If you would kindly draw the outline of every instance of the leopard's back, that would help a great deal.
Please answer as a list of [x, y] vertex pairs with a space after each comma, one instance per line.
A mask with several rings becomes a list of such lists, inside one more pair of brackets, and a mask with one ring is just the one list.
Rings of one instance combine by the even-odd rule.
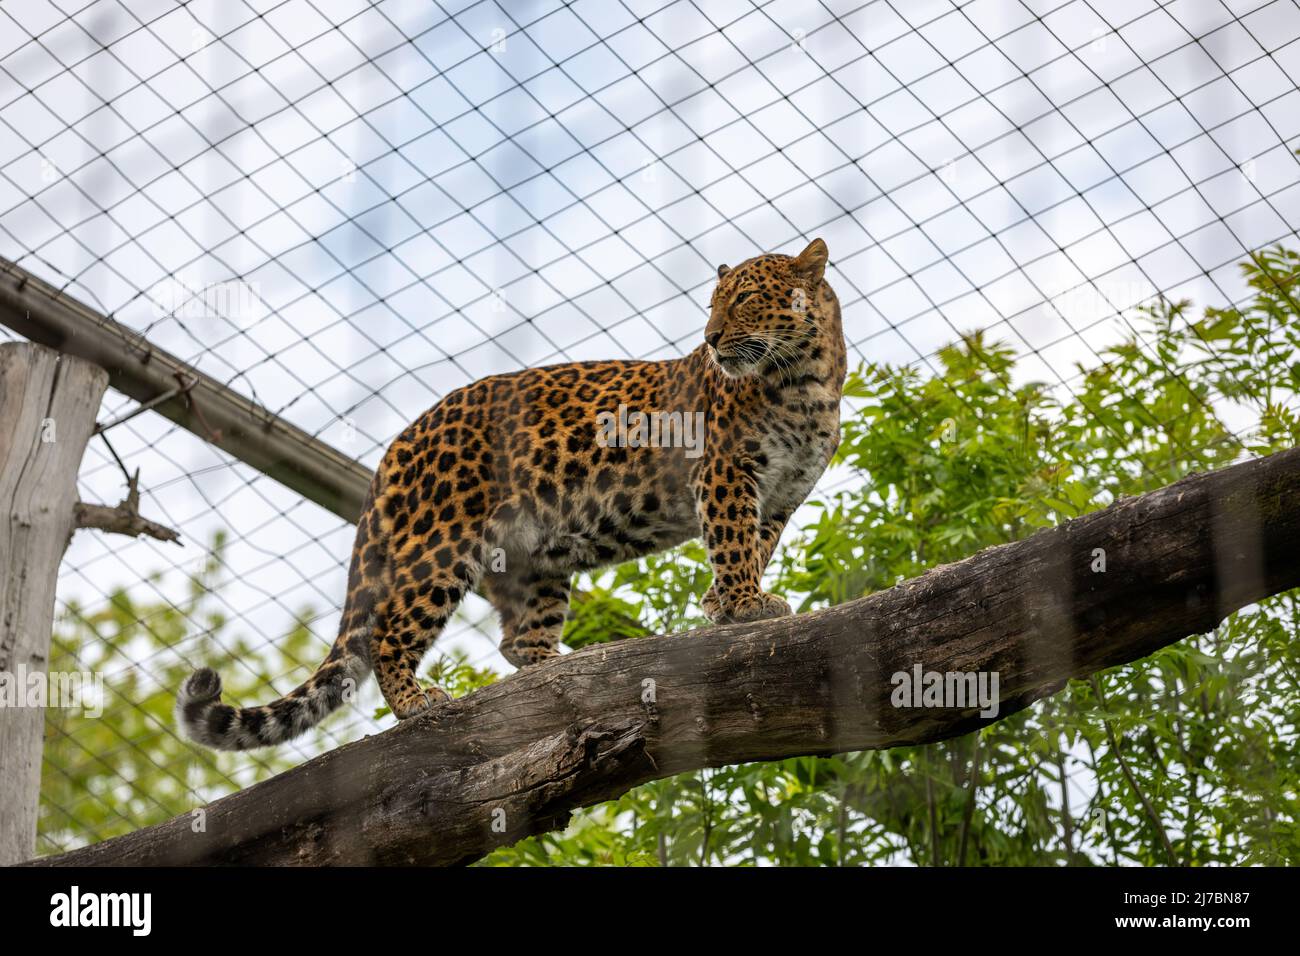
[[675, 446], [632, 447], [604, 440], [601, 422], [640, 411], [676, 410], [683, 414], [700, 414], [702, 362], [689, 357], [671, 362], [617, 361], [559, 364], [492, 376], [451, 393], [410, 425], [394, 443], [378, 469], [386, 484], [379, 506], [412, 513], [395, 531], [394, 546], [399, 554], [432, 547], [434, 539], [449, 536], [453, 525], [488, 516], [486, 532], [505, 566], [526, 564], [555, 573], [575, 573], [667, 548], [692, 536], [697, 530], [688, 486], [693, 463], [689, 449]]

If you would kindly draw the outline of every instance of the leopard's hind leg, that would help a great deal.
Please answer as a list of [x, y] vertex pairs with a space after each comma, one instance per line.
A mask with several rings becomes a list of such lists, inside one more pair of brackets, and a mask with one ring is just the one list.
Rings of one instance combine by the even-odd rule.
[[457, 540], [421, 550], [414, 549], [394, 561], [393, 578], [385, 606], [377, 618], [371, 641], [371, 662], [385, 700], [397, 719], [406, 719], [448, 699], [446, 692], [438, 687], [420, 685], [416, 673], [424, 654], [443, 629], [464, 595], [475, 587], [481, 573], [485, 548], [479, 534], [480, 524], [465, 525]]
[[509, 663], [520, 668], [557, 656], [565, 618], [569, 606], [570, 578], [539, 572], [527, 572], [517, 576], [485, 575], [482, 590], [500, 614], [502, 631], [500, 651]]

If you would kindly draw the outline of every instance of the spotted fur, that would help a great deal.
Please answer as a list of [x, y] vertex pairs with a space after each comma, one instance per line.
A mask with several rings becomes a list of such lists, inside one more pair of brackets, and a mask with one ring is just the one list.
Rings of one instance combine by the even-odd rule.
[[[416, 667], [465, 594], [474, 589], [493, 603], [501, 618], [503, 656], [518, 668], [556, 656], [574, 574], [667, 549], [702, 535], [715, 576], [700, 605], [713, 622], [747, 621], [792, 613], [785, 600], [760, 588], [764, 571], [788, 518], [810, 491], [839, 444], [839, 409], [847, 364], [839, 304], [824, 276], [828, 248], [816, 239], [797, 257], [770, 253], [719, 270], [703, 344], [679, 360], [569, 363], [492, 376], [452, 392], [408, 426], [392, 443], [375, 474], [357, 531], [339, 637], [322, 665], [300, 688], [266, 706], [236, 708], [221, 702], [221, 681], [211, 669], [199, 669], [183, 686], [177, 702], [178, 721], [190, 737], [214, 748], [240, 750], [276, 744], [302, 733], [340, 705], [371, 670], [395, 716], [404, 720], [447, 699], [446, 692], [417, 682]], [[602, 440], [600, 412], [616, 413], [619, 405], [638, 412], [704, 412], [703, 447], [627, 447]]]

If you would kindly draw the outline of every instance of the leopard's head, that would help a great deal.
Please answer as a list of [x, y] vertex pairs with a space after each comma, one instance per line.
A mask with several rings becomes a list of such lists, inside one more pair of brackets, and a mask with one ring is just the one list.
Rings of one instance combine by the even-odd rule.
[[809, 342], [817, 336], [819, 325], [818, 290], [823, 280], [829, 252], [824, 240], [815, 239], [797, 256], [767, 254], [747, 260], [735, 268], [719, 265], [717, 281], [710, 304], [711, 314], [704, 333], [711, 357], [727, 376], [736, 377], [785, 370], [800, 363]]

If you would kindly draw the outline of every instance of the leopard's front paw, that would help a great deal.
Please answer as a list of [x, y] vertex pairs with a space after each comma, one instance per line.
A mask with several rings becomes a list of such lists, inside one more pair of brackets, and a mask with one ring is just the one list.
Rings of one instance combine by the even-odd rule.
[[792, 615], [793, 611], [787, 601], [776, 594], [760, 591], [734, 599], [729, 605], [719, 598], [712, 586], [701, 600], [701, 605], [713, 623], [741, 623]]
[[792, 608], [786, 600], [775, 594], [768, 592], [759, 592], [751, 597], [737, 601], [731, 611], [731, 620], [738, 622], [746, 622], [793, 615]]

